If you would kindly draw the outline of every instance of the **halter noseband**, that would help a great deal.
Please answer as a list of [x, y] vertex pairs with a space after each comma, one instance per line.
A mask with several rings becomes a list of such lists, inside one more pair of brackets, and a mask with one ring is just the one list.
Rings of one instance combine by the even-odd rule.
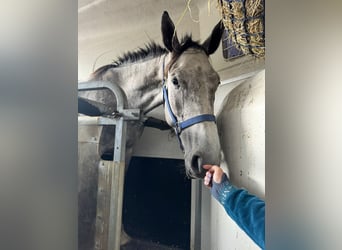
[[184, 147], [181, 140], [180, 135], [182, 131], [191, 126], [195, 124], [207, 121], [216, 122], [216, 119], [214, 115], [210, 114], [203, 114], [192, 117], [184, 121], [178, 121], [177, 117], [176, 117], [171, 108], [171, 107], [168, 96], [168, 91], [166, 85], [165, 70], [164, 72], [165, 65], [164, 67], [166, 55], [163, 60], [163, 90], [163, 96], [164, 102], [167, 108], [169, 116], [172, 122], [172, 127], [173, 127], [178, 138], [181, 150], [184, 151]]

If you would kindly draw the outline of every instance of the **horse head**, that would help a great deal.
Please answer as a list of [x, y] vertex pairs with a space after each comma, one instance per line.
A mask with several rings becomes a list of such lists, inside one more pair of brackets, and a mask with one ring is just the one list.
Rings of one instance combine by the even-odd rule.
[[164, 45], [167, 48], [168, 52], [164, 59], [163, 72], [163, 91], [165, 103], [165, 117], [168, 124], [174, 128], [179, 140], [181, 147], [184, 152], [185, 166], [187, 175], [194, 178], [203, 178], [206, 171], [202, 168], [203, 164], [220, 164], [220, 145], [214, 113], [214, 104], [215, 94], [220, 82], [219, 74], [213, 69], [208, 57], [215, 52], [219, 45], [221, 40], [223, 29], [221, 21], [215, 26], [211, 34], [204, 43], [200, 44], [191, 40], [191, 37], [188, 36], [179, 41], [176, 34], [174, 25], [167, 12], [163, 13], [161, 26]]

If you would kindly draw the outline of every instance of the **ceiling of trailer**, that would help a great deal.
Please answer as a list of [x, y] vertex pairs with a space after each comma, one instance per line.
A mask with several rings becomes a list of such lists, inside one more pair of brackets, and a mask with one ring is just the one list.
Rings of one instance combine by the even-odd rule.
[[[160, 24], [163, 11], [167, 10], [175, 24], [179, 35], [191, 32], [195, 40], [200, 39], [201, 26], [210, 25], [211, 29], [219, 19], [218, 12], [216, 8], [217, 2], [208, 0], [195, 0], [191, 1], [187, 0], [137, 0], [133, 1], [125, 0], [78, 0], [78, 76], [79, 80], [85, 80], [93, 70], [105, 64], [110, 63], [124, 52], [132, 50], [142, 46], [149, 41], [153, 40], [161, 44], [161, 29]], [[182, 15], [185, 9], [187, 10], [182, 19]], [[204, 36], [210, 35], [206, 30]], [[189, 1], [189, 8], [186, 7]], [[201, 20], [200, 24], [197, 20]]]

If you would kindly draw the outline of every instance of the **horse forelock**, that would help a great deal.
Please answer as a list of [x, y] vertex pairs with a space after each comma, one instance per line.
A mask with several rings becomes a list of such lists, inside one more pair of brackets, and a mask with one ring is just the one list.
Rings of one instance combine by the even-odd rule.
[[179, 56], [185, 51], [191, 48], [202, 50], [205, 52], [206, 51], [204, 47], [197, 41], [192, 40], [192, 36], [191, 34], [187, 34], [181, 39], [180, 46], [174, 51], [174, 55], [175, 54]]

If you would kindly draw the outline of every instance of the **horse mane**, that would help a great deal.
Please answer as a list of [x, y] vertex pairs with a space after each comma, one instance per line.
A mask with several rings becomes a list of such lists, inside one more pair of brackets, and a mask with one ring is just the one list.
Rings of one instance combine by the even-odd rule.
[[132, 63], [140, 61], [149, 57], [153, 57], [160, 56], [166, 53], [167, 51], [166, 49], [157, 44], [153, 41], [151, 41], [142, 48], [141, 47], [134, 51], [124, 53], [123, 55], [114, 60], [112, 64], [114, 67], [118, 67], [124, 64], [128, 63]]
[[[100, 75], [109, 69], [119, 67], [125, 64], [130, 63], [138, 62], [150, 57], [152, 58], [157, 56], [161, 56], [169, 51], [165, 48], [161, 46], [152, 41], [144, 45], [146, 47], [141, 47], [134, 51], [124, 53], [123, 55], [119, 57], [110, 64], [102, 66], [93, 72], [93, 76], [98, 76]], [[177, 53], [179, 55], [183, 53], [186, 49], [193, 48], [204, 50], [204, 49], [197, 41], [193, 41], [191, 34], [186, 34], [181, 40], [180, 44], [182, 45], [178, 48]]]

